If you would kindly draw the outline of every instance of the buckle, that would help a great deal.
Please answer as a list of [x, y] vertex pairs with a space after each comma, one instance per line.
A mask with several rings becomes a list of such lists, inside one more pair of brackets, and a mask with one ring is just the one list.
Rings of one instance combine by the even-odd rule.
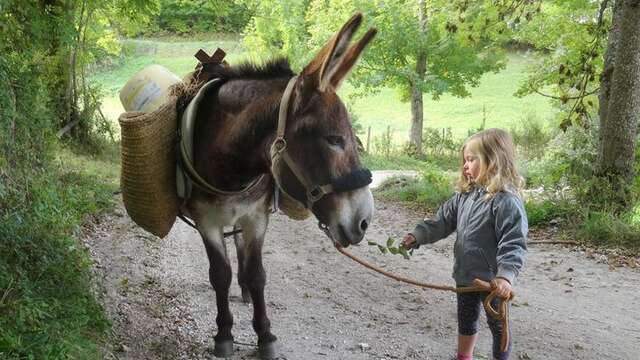
[[325, 195], [321, 188], [317, 186], [307, 192], [307, 195], [308, 201], [312, 203], [317, 201]]
[[270, 151], [273, 157], [276, 154], [280, 154], [285, 151], [287, 144], [286, 140], [282, 137], [277, 137], [274, 141], [271, 146], [271, 147]]

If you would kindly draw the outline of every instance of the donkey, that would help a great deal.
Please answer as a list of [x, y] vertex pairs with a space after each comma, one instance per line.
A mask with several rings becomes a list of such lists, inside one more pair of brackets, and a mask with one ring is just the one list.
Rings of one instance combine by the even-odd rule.
[[260, 66], [245, 64], [235, 67], [220, 67], [215, 75], [224, 82], [214, 90], [207, 92], [197, 112], [193, 143], [193, 168], [212, 188], [229, 190], [215, 192], [196, 185], [180, 210], [193, 220], [203, 240], [210, 265], [209, 278], [216, 295], [217, 309], [214, 356], [229, 357], [233, 353], [232, 318], [228, 298], [232, 274], [223, 233], [224, 225], [242, 229], [242, 236], [236, 236], [238, 262], [238, 280], [246, 302], [249, 296], [253, 304], [253, 327], [258, 337], [258, 352], [261, 358], [276, 357], [276, 337], [271, 333], [264, 298], [266, 276], [262, 261], [262, 249], [275, 189], [298, 201], [315, 215], [321, 227], [337, 246], [346, 247], [361, 241], [373, 215], [373, 198], [369, 187], [371, 172], [360, 168], [357, 146], [345, 106], [336, 94], [336, 90], [377, 31], [371, 28], [358, 42], [348, 46], [362, 19], [362, 14], [356, 14], [328, 42], [299, 75], [295, 76], [285, 59], [277, 59]]

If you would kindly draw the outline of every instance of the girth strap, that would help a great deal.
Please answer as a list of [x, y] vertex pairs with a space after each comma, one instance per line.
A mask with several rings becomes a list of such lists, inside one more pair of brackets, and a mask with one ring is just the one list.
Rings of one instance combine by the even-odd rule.
[[251, 180], [248, 184], [237, 190], [227, 190], [218, 188], [209, 183], [198, 173], [193, 164], [193, 138], [196, 118], [202, 101], [207, 93], [223, 84], [223, 79], [217, 78], [209, 81], [202, 86], [187, 107], [182, 115], [179, 119], [178, 129], [178, 178], [184, 181], [182, 185], [182, 190], [179, 185], [178, 194], [185, 198], [190, 198], [190, 184], [194, 185], [203, 191], [215, 195], [236, 195], [250, 191], [252, 189], [263, 180], [266, 175], [262, 174]]

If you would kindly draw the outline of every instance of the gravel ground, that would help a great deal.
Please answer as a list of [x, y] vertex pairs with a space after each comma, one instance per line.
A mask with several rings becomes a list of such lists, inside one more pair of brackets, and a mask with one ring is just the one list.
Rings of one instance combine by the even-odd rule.
[[[281, 359], [449, 359], [456, 346], [455, 294], [419, 289], [374, 274], [335, 251], [313, 220], [297, 222], [276, 213], [272, 218], [265, 242], [264, 261], [268, 277], [266, 298], [273, 331], [279, 339]], [[85, 228], [84, 240], [93, 257], [98, 295], [113, 323], [113, 336], [104, 349], [106, 359], [211, 359], [216, 311], [214, 292], [208, 282], [208, 264], [202, 243], [195, 231], [178, 221], [165, 240], [146, 234], [132, 222], [120, 205], [114, 212], [100, 216]], [[640, 272], [635, 258], [625, 266], [613, 265], [607, 256], [588, 250], [550, 245], [531, 245], [526, 267], [515, 288], [517, 295], [512, 307], [513, 359], [637, 359], [640, 340], [640, 303], [638, 295]], [[451, 285], [453, 236], [428, 247], [421, 247], [408, 261], [393, 255], [384, 255], [364, 241], [362, 245], [350, 248], [351, 252], [388, 270], [423, 281]], [[365, 239], [383, 244], [388, 237], [401, 238], [423, 215], [394, 203], [376, 201], [376, 216]], [[234, 275], [231, 296], [231, 310], [235, 317], [234, 334], [237, 343], [233, 359], [254, 359], [256, 338], [251, 326], [252, 305], [243, 303]], [[476, 352], [476, 359], [487, 359], [490, 349], [488, 328], [482, 323], [480, 340]], [[235, 250], [230, 252], [235, 268]]]

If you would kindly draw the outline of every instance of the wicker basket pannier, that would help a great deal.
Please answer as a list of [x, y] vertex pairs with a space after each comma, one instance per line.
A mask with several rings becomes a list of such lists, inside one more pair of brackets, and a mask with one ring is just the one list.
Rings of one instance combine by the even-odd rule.
[[124, 204], [127, 212], [134, 222], [149, 232], [162, 238], [168, 234], [178, 214], [180, 200], [176, 193], [176, 158], [175, 147], [177, 118], [175, 98], [170, 98], [167, 102], [155, 111], [145, 113], [132, 111], [121, 114], [119, 121], [121, 128], [121, 157], [122, 161], [121, 184]]

